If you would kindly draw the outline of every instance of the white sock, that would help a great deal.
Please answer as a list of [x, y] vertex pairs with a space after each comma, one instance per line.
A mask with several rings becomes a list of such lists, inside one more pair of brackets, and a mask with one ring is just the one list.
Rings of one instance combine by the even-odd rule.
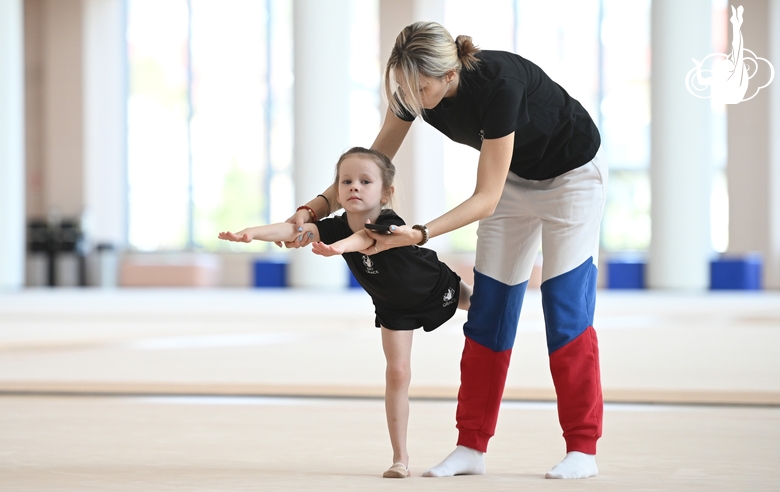
[[484, 453], [464, 446], [458, 445], [455, 450], [437, 465], [424, 472], [422, 476], [429, 477], [447, 477], [457, 475], [477, 475], [485, 473], [484, 457]]
[[573, 451], [568, 453], [564, 459], [558, 464], [553, 467], [551, 471], [546, 474], [544, 478], [553, 479], [578, 479], [592, 477], [598, 475], [598, 469], [595, 459], [595, 455], [585, 454], [585, 453]]

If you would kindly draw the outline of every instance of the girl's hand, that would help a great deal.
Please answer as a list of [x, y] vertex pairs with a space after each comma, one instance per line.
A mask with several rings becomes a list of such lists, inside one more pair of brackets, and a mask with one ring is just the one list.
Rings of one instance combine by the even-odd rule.
[[366, 229], [367, 234], [376, 241], [375, 245], [361, 252], [367, 255], [372, 255], [389, 249], [417, 244], [420, 240], [418, 231], [407, 225], [399, 226], [392, 225], [390, 228], [390, 234], [381, 233], [377, 233], [370, 230]]
[[[293, 224], [297, 226], [297, 230], [302, 233], [304, 224], [311, 221], [311, 216], [306, 209], [296, 211], [294, 215], [287, 219], [285, 222]], [[286, 248], [299, 248], [307, 245], [310, 243], [312, 235], [308, 234], [302, 234], [299, 241], [297, 238], [295, 241], [286, 241], [283, 243]], [[278, 247], [282, 247], [282, 242], [274, 242]]]
[[316, 254], [328, 257], [331, 256], [340, 255], [344, 252], [342, 248], [335, 247], [332, 245], [326, 244], [320, 241], [312, 243], [312, 251]]
[[250, 243], [253, 239], [249, 234], [243, 231], [239, 231], [238, 233], [226, 232], [221, 232], [217, 235], [219, 239], [231, 241], [235, 242], [239, 242]]

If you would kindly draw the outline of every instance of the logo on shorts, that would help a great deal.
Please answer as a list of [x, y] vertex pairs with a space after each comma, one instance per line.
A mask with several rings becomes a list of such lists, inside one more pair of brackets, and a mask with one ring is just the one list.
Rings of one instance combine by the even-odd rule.
[[374, 269], [374, 264], [370, 257], [366, 255], [363, 255], [363, 260], [362, 258], [363, 263], [366, 268], [365, 272], [372, 275], [380, 273], [378, 271]]
[[455, 296], [455, 292], [453, 288], [449, 288], [443, 297], [443, 307], [445, 307], [455, 302], [456, 302]]

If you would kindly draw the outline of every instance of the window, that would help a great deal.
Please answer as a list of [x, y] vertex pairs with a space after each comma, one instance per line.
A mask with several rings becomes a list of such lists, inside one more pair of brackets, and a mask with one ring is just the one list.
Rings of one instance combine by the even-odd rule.
[[[541, 66], [550, 77], [561, 85], [586, 108], [600, 129], [602, 141], [599, 157], [608, 164], [610, 174], [607, 200], [601, 232], [601, 247], [608, 251], [645, 251], [650, 245], [650, 164], [650, 0], [562, 0], [555, 2], [536, 2], [529, 0], [497, 0], [483, 3], [476, 10], [473, 3], [457, 0], [447, 0], [445, 26], [455, 36], [460, 33], [471, 35], [477, 44], [486, 49], [503, 49], [513, 51]], [[722, 106], [714, 108], [715, 162], [712, 202], [712, 244], [715, 251], [724, 251], [727, 245], [728, 227], [728, 200], [723, 169], [725, 165], [725, 112]], [[468, 197], [474, 189], [478, 152], [445, 139], [447, 207], [453, 207]], [[475, 224], [451, 233], [453, 249], [472, 252], [476, 245]], [[713, 0], [717, 45], [725, 45], [727, 36], [726, 5], [723, 0]]]
[[292, 210], [292, 184], [290, 174], [292, 130], [291, 101], [292, 87], [291, 2], [244, 0], [217, 3], [210, 0], [130, 0], [128, 4], [128, 43], [130, 70], [128, 110], [129, 243], [136, 250], [173, 250], [227, 247], [216, 238], [217, 231], [268, 222], [276, 207]]
[[[199, 249], [245, 252], [246, 248], [216, 239], [218, 231], [287, 220], [295, 207], [292, 174], [293, 138], [293, 61], [292, 0], [233, 0], [224, 3], [211, 0], [128, 0], [128, 45], [130, 66], [128, 179], [129, 183], [129, 242], [133, 249], [144, 251]], [[352, 38], [360, 41], [351, 44], [351, 141], [369, 146], [380, 126], [378, 3], [362, 0], [352, 0]], [[269, 247], [266, 243], [258, 243], [255, 251]]]
[[650, 183], [648, 171], [650, 156], [650, 0], [627, 2], [616, 0], [602, 0], [603, 9], [601, 27], [603, 90], [600, 104], [602, 145], [601, 154], [609, 166], [609, 187], [602, 229], [602, 247], [609, 251], [645, 251], [649, 245], [651, 228], [650, 217]]
[[[601, 247], [608, 251], [644, 251], [649, 247], [651, 238], [651, 187], [649, 174], [650, 160], [650, 82], [651, 60], [650, 29], [650, 0], [636, 0], [632, 2], [617, 0], [601, 0], [603, 12], [601, 24], [603, 91], [600, 105], [601, 111], [600, 129], [602, 137], [601, 155], [610, 167], [609, 189], [602, 227]], [[726, 118], [724, 105], [713, 104], [713, 173], [711, 205], [712, 250], [724, 252], [728, 242], [728, 200], [724, 170], [726, 162]], [[728, 31], [726, 5], [722, 0], [713, 0], [714, 45], [725, 47]]]
[[[217, 231], [285, 220], [295, 208], [292, 177], [293, 129], [292, 0], [128, 0], [128, 43], [130, 70], [128, 121], [129, 242], [132, 248], [143, 251], [197, 249], [240, 250], [234, 245], [216, 240]], [[650, 0], [561, 0], [555, 3], [526, 0], [493, 0], [478, 4], [465, 0], [446, 0], [444, 24], [453, 35], [468, 34], [482, 48], [514, 51], [540, 65], [551, 77], [584, 105], [602, 131], [601, 157], [610, 166], [610, 183], [602, 230], [602, 246], [606, 251], [645, 250], [650, 242], [650, 185], [648, 177], [650, 137]], [[352, 0], [352, 24], [351, 63], [351, 145], [370, 145], [380, 125], [380, 82], [384, 60], [378, 60], [378, 5], [376, 1]], [[446, 207], [452, 208], [473, 193], [478, 152], [444, 139]], [[713, 188], [713, 248], [719, 251], [726, 250], [728, 213], [723, 168], [725, 164], [725, 110], [715, 107], [716, 173]], [[455, 251], [474, 251], [476, 223], [449, 234]], [[714, 0], [716, 33], [723, 45], [728, 35], [725, 1]]]
[[352, 27], [350, 35], [354, 42], [350, 43], [350, 72], [352, 83], [350, 99], [350, 144], [366, 147], [370, 146], [379, 131], [383, 114], [380, 114], [380, 96], [381, 78], [384, 73], [384, 61], [379, 60], [379, 6], [377, 1], [352, 0]]

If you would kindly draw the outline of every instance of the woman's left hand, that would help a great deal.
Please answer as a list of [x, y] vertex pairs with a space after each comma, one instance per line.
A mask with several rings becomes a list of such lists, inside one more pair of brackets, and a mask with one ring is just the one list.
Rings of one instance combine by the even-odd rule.
[[382, 233], [378, 233], [365, 228], [365, 232], [376, 241], [375, 245], [360, 252], [364, 254], [371, 255], [385, 251], [389, 249], [417, 244], [420, 240], [420, 232], [407, 225], [400, 226], [390, 226], [390, 234]]

